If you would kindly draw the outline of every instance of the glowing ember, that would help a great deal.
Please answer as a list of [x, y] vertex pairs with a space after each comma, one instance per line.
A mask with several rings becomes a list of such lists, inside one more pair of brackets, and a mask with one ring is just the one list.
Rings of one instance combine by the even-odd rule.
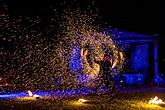
[[41, 97], [38, 95], [34, 94], [33, 97]]
[[87, 102], [87, 100], [83, 99], [79, 99], [78, 102]]
[[39, 95], [35, 94], [33, 96], [33, 94], [29, 89], [28, 93], [30, 97], [41, 97]]
[[154, 96], [156, 97], [152, 99], [151, 97], [151, 101], [150, 99], [149, 104], [164, 104], [164, 103], [160, 98], [159, 100], [157, 96]]
[[33, 95], [33, 94], [29, 89], [28, 93], [31, 98]]

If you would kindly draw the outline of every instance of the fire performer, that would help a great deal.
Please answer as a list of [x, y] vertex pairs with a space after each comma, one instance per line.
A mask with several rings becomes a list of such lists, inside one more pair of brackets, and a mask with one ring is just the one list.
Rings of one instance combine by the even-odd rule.
[[[101, 61], [97, 59], [94, 60], [96, 60], [95, 62], [100, 65], [99, 80], [98, 86], [101, 84], [103, 84], [103, 86], [107, 87], [109, 90], [110, 95], [114, 95], [115, 93], [115, 86], [114, 79], [112, 75], [114, 71], [113, 70], [114, 67], [116, 67], [117, 62], [113, 57], [112, 52], [111, 54], [105, 53], [103, 59]], [[97, 86], [96, 88], [98, 88]]]
[[98, 89], [101, 85], [105, 87], [108, 87], [110, 95], [114, 95], [115, 93], [115, 87], [114, 80], [112, 75], [113, 71], [113, 68], [116, 67], [117, 63], [117, 58], [116, 60], [113, 56], [113, 52], [105, 52], [105, 54], [102, 54], [98, 56], [95, 56], [95, 62], [93, 68], [90, 68], [90, 67], [87, 61], [86, 57], [88, 52], [86, 49], [85, 53], [83, 49], [81, 49], [81, 58], [82, 56], [84, 70], [88, 70], [88, 73], [91, 74], [98, 74], [98, 79], [96, 83], [96, 87], [95, 87], [94, 91], [98, 91]]

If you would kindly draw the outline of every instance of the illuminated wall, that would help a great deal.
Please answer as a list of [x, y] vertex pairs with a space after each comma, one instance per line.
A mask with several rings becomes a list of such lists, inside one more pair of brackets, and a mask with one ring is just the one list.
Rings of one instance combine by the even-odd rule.
[[72, 47], [72, 52], [70, 56], [70, 61], [69, 59], [70, 62], [69, 63], [70, 69], [74, 72], [75, 72], [81, 69], [82, 67], [81, 62], [80, 49], [79, 47], [75, 46]]
[[134, 72], [137, 73], [145, 74], [148, 68], [148, 44], [140, 44], [142, 45], [137, 45], [135, 49], [132, 53], [131, 60], [131, 66]]
[[72, 48], [72, 52], [69, 59], [69, 66], [72, 71], [77, 79], [79, 80], [77, 81], [81, 84], [85, 84], [83, 85], [87, 84], [87, 79], [88, 79], [86, 74], [83, 73], [82, 70], [81, 58], [80, 53], [80, 48], [77, 46], [73, 46]]

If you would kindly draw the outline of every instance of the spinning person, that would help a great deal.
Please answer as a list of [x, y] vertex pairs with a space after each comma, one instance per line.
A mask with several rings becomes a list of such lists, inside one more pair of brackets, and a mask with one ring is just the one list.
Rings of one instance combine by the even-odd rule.
[[112, 95], [113, 95], [115, 91], [115, 87], [114, 83], [113, 76], [111, 75], [113, 71], [113, 68], [116, 67], [117, 63], [117, 60], [113, 57], [113, 53], [105, 52], [105, 54], [100, 54], [99, 56], [95, 56], [95, 61], [93, 65], [94, 65], [93, 68], [90, 67], [86, 57], [88, 52], [87, 50], [83, 51], [85, 50], [81, 49], [81, 55], [83, 63], [83, 67], [86, 73], [87, 72], [89, 74], [98, 74], [98, 79], [96, 83], [96, 88], [95, 90], [97, 91], [100, 85], [104, 85], [103, 86], [108, 88], [109, 89], [109, 93]]

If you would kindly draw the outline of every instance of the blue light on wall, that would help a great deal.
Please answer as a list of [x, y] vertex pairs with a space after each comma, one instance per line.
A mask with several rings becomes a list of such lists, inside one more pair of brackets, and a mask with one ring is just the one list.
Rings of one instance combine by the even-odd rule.
[[142, 45], [137, 45], [134, 51], [132, 52], [131, 65], [132, 68], [135, 73], [140, 73], [145, 74], [148, 68], [148, 44], [144, 44]]
[[81, 51], [79, 47], [77, 46], [73, 46], [72, 48], [72, 52], [69, 59], [69, 66], [72, 71], [80, 84], [87, 84], [87, 75], [83, 73], [82, 68], [82, 66], [81, 61], [82, 63], [81, 58], [80, 51]]
[[80, 49], [78, 46], [73, 46], [72, 48], [72, 52], [70, 56], [69, 65], [70, 69], [74, 72], [75, 72], [81, 69], [82, 67], [81, 62]]
[[113, 37], [115, 39], [125, 39], [123, 40], [128, 39], [132, 40], [141, 39], [139, 40], [145, 39], [143, 40], [148, 39], [150, 39], [152, 36], [144, 34], [141, 34], [133, 32], [129, 32], [121, 30], [115, 29], [105, 29], [107, 30], [103, 30], [109, 33], [111, 37]]
[[126, 80], [126, 84], [131, 85], [140, 85], [144, 83], [144, 79], [145, 75], [143, 74], [122, 74], [123, 78], [124, 76]]

